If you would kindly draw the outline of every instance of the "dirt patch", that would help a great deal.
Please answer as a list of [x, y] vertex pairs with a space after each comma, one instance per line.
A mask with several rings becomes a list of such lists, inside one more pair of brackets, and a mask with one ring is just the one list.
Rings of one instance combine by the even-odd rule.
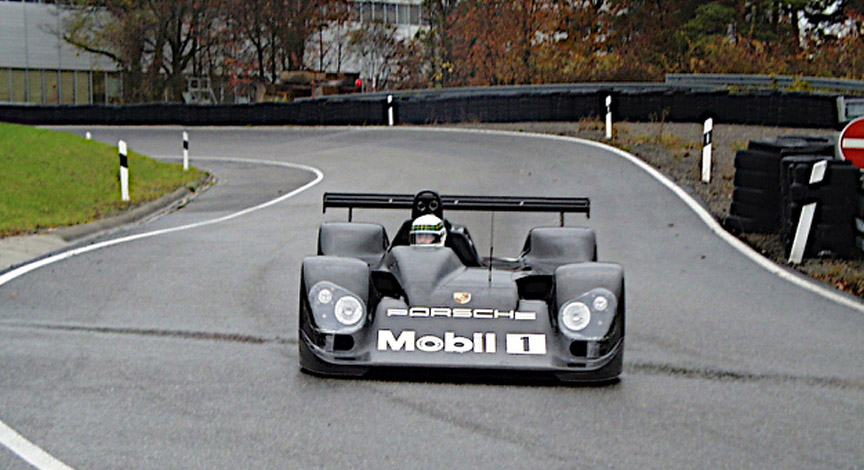
[[[769, 140], [781, 135], [827, 136], [837, 133], [832, 129], [807, 129], [717, 124], [714, 129], [713, 148], [714, 168], [712, 182], [708, 184], [701, 183], [701, 152], [702, 124], [653, 122], [649, 123], [615, 123], [612, 144], [640, 158], [669, 177], [702, 202], [716, 219], [721, 222], [729, 213], [732, 198], [734, 171], [734, 156], [737, 151], [746, 148], [750, 140]], [[737, 233], [739, 238], [774, 262], [791, 268], [841, 290], [864, 298], [864, 256], [848, 259], [820, 258], [805, 259], [801, 265], [790, 265], [779, 234], [761, 234]], [[578, 137], [603, 142], [605, 135], [604, 123], [597, 120], [585, 120], [577, 122], [549, 122], [464, 124], [465, 127], [541, 133]]]

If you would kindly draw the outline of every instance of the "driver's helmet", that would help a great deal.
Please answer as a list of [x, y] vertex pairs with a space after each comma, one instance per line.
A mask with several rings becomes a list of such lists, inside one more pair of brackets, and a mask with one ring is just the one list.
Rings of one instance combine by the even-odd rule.
[[446, 229], [442, 220], [438, 217], [432, 214], [428, 214], [416, 218], [412, 223], [411, 229], [409, 233], [409, 241], [412, 246], [426, 246], [443, 247], [446, 240]]

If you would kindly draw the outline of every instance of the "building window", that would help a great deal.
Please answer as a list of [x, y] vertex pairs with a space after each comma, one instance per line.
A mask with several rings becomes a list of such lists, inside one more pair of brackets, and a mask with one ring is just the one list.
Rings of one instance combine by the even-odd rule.
[[394, 24], [407, 25], [420, 25], [422, 20], [421, 15], [421, 6], [418, 4], [407, 4], [371, 1], [368, 0], [355, 2], [355, 9], [358, 19], [363, 22], [378, 21]]
[[409, 10], [410, 15], [409, 17], [408, 24], [416, 25], [420, 25], [422, 21], [421, 16], [421, 5], [410, 5]]
[[372, 9], [372, 17], [373, 21], [384, 21], [384, 17], [383, 12], [384, 14], [383, 4], [375, 2], [371, 3]]

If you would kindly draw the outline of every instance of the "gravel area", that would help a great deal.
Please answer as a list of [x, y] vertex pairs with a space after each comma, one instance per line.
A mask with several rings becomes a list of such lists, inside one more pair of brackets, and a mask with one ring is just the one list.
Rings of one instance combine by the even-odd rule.
[[[837, 134], [834, 129], [816, 129], [784, 128], [738, 125], [715, 125], [713, 147], [714, 172], [711, 184], [700, 183], [702, 124], [652, 122], [648, 123], [635, 123], [621, 122], [615, 124], [612, 144], [637, 156], [667, 175], [704, 204], [721, 223], [729, 212], [733, 192], [734, 158], [736, 151], [747, 147], [749, 140], [769, 140], [781, 135], [823, 136]], [[813, 258], [804, 260], [800, 265], [789, 265], [780, 236], [776, 234], [735, 233], [739, 238], [776, 263], [787, 266], [841, 290], [864, 298], [864, 255], [853, 259]], [[466, 127], [555, 134], [604, 141], [604, 124], [597, 120], [585, 120], [577, 122], [546, 122], [465, 124]]]

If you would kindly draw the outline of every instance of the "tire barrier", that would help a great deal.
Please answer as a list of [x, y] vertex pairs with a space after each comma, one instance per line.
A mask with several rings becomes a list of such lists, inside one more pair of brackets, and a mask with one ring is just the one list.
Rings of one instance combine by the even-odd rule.
[[[856, 242], [856, 237], [861, 235], [856, 228], [856, 217], [862, 198], [860, 187], [861, 171], [846, 161], [823, 155], [800, 155], [783, 158], [781, 162], [782, 214], [781, 237], [788, 253], [792, 251], [802, 215], [808, 205], [814, 205], [812, 222], [807, 238], [806, 246], [802, 247], [802, 255], [806, 257], [829, 255], [846, 258], [856, 256], [859, 252]], [[823, 169], [813, 168], [821, 164]], [[814, 174], [819, 174], [819, 178], [814, 178]]]
[[706, 113], [710, 113], [716, 122], [791, 127], [812, 127], [833, 128], [837, 125], [838, 113], [835, 96], [775, 91], [759, 91], [736, 94], [730, 91], [665, 87], [654, 84], [553, 85], [405, 91], [355, 95], [339, 95], [285, 103], [267, 103], [224, 105], [187, 105], [176, 103], [143, 104], [119, 106], [50, 106], [0, 105], [0, 121], [37, 125], [114, 125], [169, 124], [190, 126], [205, 125], [353, 125], [387, 124], [389, 115], [387, 97], [392, 94], [395, 123], [417, 124], [462, 122], [575, 121], [586, 118], [601, 118], [606, 114], [605, 98], [613, 96], [612, 111], [617, 121], [636, 121], [703, 122]]
[[737, 151], [734, 162], [735, 171], [733, 196], [729, 216], [726, 220], [727, 226], [738, 231], [765, 233], [775, 232], [780, 227], [781, 215], [781, 160], [785, 157], [804, 154], [811, 155], [822, 155], [827, 158], [834, 155], [834, 142], [832, 138], [822, 137], [790, 136], [782, 136], [773, 140], [761, 141], [750, 141], [747, 149]]
[[745, 232], [778, 233], [791, 262], [799, 264], [804, 257], [831, 256], [847, 258], [860, 256], [864, 248], [864, 192], [862, 188], [862, 172], [848, 162], [835, 157], [835, 141], [833, 137], [814, 137], [784, 136], [771, 140], [750, 142], [747, 149], [738, 151], [735, 158], [734, 190], [729, 216], [725, 221], [727, 228]]

